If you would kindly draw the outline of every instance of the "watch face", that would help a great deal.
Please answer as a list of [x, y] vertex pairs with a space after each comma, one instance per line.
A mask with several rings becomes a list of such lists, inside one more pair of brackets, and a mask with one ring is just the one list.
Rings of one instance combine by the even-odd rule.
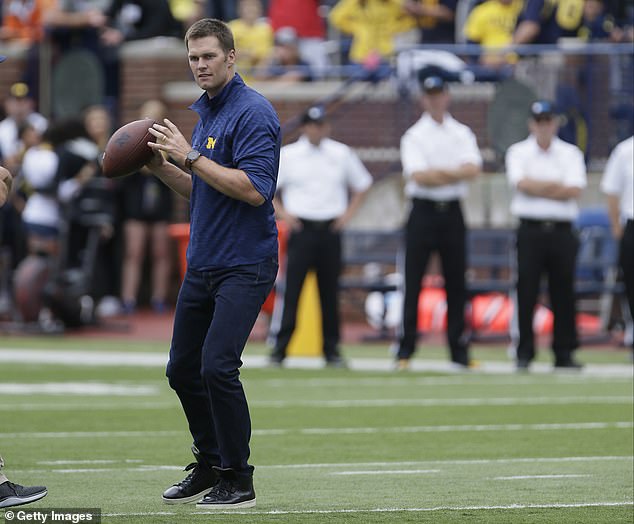
[[200, 152], [193, 150], [187, 154], [187, 159], [191, 161], [193, 161], [197, 159], [200, 155]]

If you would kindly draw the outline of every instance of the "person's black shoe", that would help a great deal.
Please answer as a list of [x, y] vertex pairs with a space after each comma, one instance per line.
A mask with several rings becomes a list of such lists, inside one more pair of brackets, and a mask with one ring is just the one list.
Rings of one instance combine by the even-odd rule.
[[0, 508], [5, 508], [27, 504], [41, 499], [47, 495], [47, 487], [39, 486], [26, 487], [6, 481], [0, 485]]
[[529, 370], [530, 364], [530, 360], [524, 359], [519, 359], [516, 364], [516, 368], [518, 372], [528, 372]]
[[206, 464], [196, 448], [192, 448], [197, 461], [188, 465], [184, 471], [191, 471], [185, 479], [175, 484], [163, 492], [162, 499], [165, 504], [183, 504], [200, 501], [204, 495], [210, 491], [219, 480], [219, 476], [216, 470], [211, 466]]
[[213, 468], [218, 472], [220, 479], [216, 485], [207, 493], [201, 501], [197, 503], [196, 507], [203, 509], [217, 509], [248, 508], [255, 507], [256, 503], [256, 498], [254, 489], [252, 476], [240, 476], [232, 469]]
[[564, 360], [557, 360], [554, 365], [555, 369], [560, 370], [580, 370], [583, 368], [583, 364], [580, 363], [571, 358]]

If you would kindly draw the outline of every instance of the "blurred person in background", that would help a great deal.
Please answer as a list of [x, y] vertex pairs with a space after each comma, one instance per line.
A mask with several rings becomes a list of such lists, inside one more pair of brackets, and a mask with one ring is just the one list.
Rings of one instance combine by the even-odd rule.
[[[630, 315], [630, 319], [634, 319], [634, 164], [634, 137], [630, 137], [616, 146], [609, 157], [601, 183], [601, 189], [606, 196], [613, 237], [619, 242], [619, 263], [622, 273]], [[632, 340], [632, 350], [634, 356], [634, 340]]]
[[513, 192], [510, 211], [519, 221], [517, 232], [517, 315], [519, 326], [519, 338], [516, 349], [517, 371], [527, 371], [536, 355], [536, 347], [533, 320], [535, 308], [541, 289], [542, 275], [547, 275], [549, 297], [554, 319], [552, 346], [555, 368], [578, 370], [583, 366], [572, 357], [578, 345], [574, 284], [576, 259], [579, 242], [572, 226], [579, 214], [578, 201], [587, 184], [585, 163], [582, 151], [577, 147], [558, 138], [560, 119], [551, 100], [538, 100], [531, 105], [528, 125], [530, 132], [528, 138], [509, 147], [506, 154], [506, 175]]
[[[122, 272], [121, 298], [124, 312], [128, 314], [133, 312], [136, 308], [145, 257], [149, 245], [151, 249], [150, 263], [151, 267], [151, 291], [150, 302], [153, 310], [158, 313], [165, 313], [171, 265], [170, 239], [168, 229], [168, 225], [172, 215], [173, 201], [173, 194], [169, 187], [153, 176], [149, 169], [144, 167], [138, 172], [121, 179], [120, 193], [122, 197], [122, 214], [124, 238], [125, 245]], [[160, 100], [150, 100], [141, 106], [138, 118], [151, 118], [161, 123], [166, 116], [167, 108]]]
[[325, 46], [326, 30], [326, 23], [320, 11], [322, 5], [327, 3], [317, 0], [270, 0], [268, 10], [268, 19], [275, 33], [283, 28], [290, 27], [294, 29], [298, 38], [298, 50], [302, 60], [309, 64], [314, 73], [318, 77], [322, 77], [326, 72], [329, 62], [328, 54]]
[[420, 42], [437, 44], [444, 43], [455, 43], [455, 16], [457, 4], [457, 0], [405, 0], [403, 4], [406, 12], [415, 17], [420, 31]]
[[262, 67], [254, 70], [254, 79], [290, 83], [313, 80], [313, 73], [310, 65], [301, 58], [299, 51], [297, 34], [292, 27], [286, 27], [278, 30], [275, 35], [274, 44], [272, 51], [267, 59], [262, 63]]
[[248, 83], [251, 70], [265, 63], [272, 51], [274, 35], [271, 26], [263, 16], [261, 0], [239, 0], [238, 6], [239, 18], [232, 20], [228, 24], [234, 35], [236, 46], [239, 50], [236, 60], [237, 70], [244, 80]]
[[388, 77], [391, 72], [389, 62], [395, 52], [395, 37], [399, 34], [412, 29], [415, 25], [415, 19], [405, 11], [400, 0], [340, 0], [329, 13], [329, 21], [335, 28], [353, 37], [348, 56], [350, 63], [357, 66], [355, 74], [364, 71], [373, 72], [380, 78]]
[[467, 196], [468, 183], [481, 174], [482, 160], [475, 136], [470, 128], [454, 119], [448, 110], [452, 100], [447, 85], [441, 77], [429, 76], [421, 79], [423, 116], [405, 132], [401, 140], [401, 158], [406, 194], [411, 200], [411, 208], [405, 231], [405, 250], [403, 318], [396, 350], [397, 370], [407, 370], [416, 348], [418, 321], [418, 305], [423, 277], [432, 253], [437, 252], [440, 258], [447, 304], [447, 337], [452, 365], [461, 370], [476, 366], [470, 358], [468, 333], [465, 328], [466, 284], [466, 228], [460, 201]]
[[550, 0], [525, 0], [524, 7], [519, 16], [513, 39], [513, 44], [556, 44], [560, 38], [575, 37], [582, 24], [585, 0], [569, 0], [565, 2], [554, 2]]
[[49, 121], [35, 110], [35, 102], [27, 84], [19, 82], [12, 85], [6, 98], [4, 104], [6, 116], [0, 123], [0, 158], [10, 171], [16, 174], [24, 147], [19, 135], [20, 128], [28, 124], [41, 134], [46, 130]]
[[523, 6], [522, 0], [487, 0], [472, 9], [467, 18], [464, 28], [464, 34], [468, 42], [477, 44], [483, 47], [483, 51], [479, 59], [480, 63], [485, 66], [497, 68], [506, 64], [515, 62], [517, 57], [508, 52], [508, 47], [512, 45], [514, 32], [518, 16]]
[[346, 224], [358, 209], [372, 181], [371, 175], [350, 147], [329, 138], [330, 128], [323, 107], [315, 106], [308, 110], [302, 117], [302, 135], [298, 141], [281, 148], [278, 191], [274, 199], [276, 216], [288, 225], [289, 233], [283, 298], [276, 300], [271, 326], [271, 339], [274, 345], [270, 359], [271, 365], [281, 365], [286, 357], [286, 351], [296, 326], [297, 309], [302, 288], [308, 271], [312, 268], [316, 271], [322, 317], [323, 355], [328, 366], [343, 367], [345, 363], [339, 351], [340, 329], [338, 285], [342, 265], [341, 252], [341, 233]]

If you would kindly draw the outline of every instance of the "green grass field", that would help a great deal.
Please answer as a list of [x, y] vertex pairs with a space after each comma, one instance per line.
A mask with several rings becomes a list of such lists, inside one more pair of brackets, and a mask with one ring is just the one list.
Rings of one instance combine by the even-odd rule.
[[[281, 523], [392, 523], [396, 522], [571, 523], [631, 523], [633, 519], [633, 382], [627, 351], [581, 351], [580, 360], [621, 369], [616, 373], [438, 373], [320, 369], [271, 369], [245, 365], [242, 374], [253, 417], [252, 459], [258, 503], [254, 509], [218, 514], [197, 510], [194, 505], [168, 506], [161, 503], [162, 490], [185, 476], [181, 468], [194, 459], [189, 450], [191, 441], [179, 403], [164, 377], [163, 360], [168, 344], [83, 341], [61, 338], [3, 338], [0, 342], [0, 448], [10, 480], [24, 484], [45, 484], [50, 492], [46, 498], [25, 508], [101, 508], [104, 523], [200, 523], [204, 522]], [[345, 347], [348, 358], [389, 360], [385, 346]], [[484, 362], [507, 359], [503, 348], [476, 346], [474, 356]], [[443, 348], [420, 348], [418, 359], [445, 359]], [[42, 350], [47, 355], [74, 355], [65, 362], [42, 361]], [[139, 356], [138, 361], [117, 365], [118, 352]], [[263, 355], [264, 347], [252, 343], [244, 355]], [[25, 359], [3, 360], [10, 348]], [[107, 356], [100, 365], [86, 357]]]

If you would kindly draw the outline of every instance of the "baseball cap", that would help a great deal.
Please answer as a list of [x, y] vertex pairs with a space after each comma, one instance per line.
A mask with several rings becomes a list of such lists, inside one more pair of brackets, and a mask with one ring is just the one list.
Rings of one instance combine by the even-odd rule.
[[530, 113], [533, 119], [546, 119], [553, 118], [556, 114], [554, 105], [551, 101], [545, 100], [538, 100], [533, 103], [530, 108]]
[[425, 78], [422, 82], [422, 88], [425, 93], [437, 92], [445, 90], [446, 82], [442, 77], [433, 75], [435, 76], [429, 76]]
[[326, 117], [325, 109], [321, 106], [313, 106], [307, 110], [302, 117], [301, 124], [312, 123], [319, 123], [324, 121]]
[[29, 97], [29, 88], [27, 84], [22, 82], [18, 82], [13, 84], [10, 88], [9, 93], [12, 97], [20, 99]]

